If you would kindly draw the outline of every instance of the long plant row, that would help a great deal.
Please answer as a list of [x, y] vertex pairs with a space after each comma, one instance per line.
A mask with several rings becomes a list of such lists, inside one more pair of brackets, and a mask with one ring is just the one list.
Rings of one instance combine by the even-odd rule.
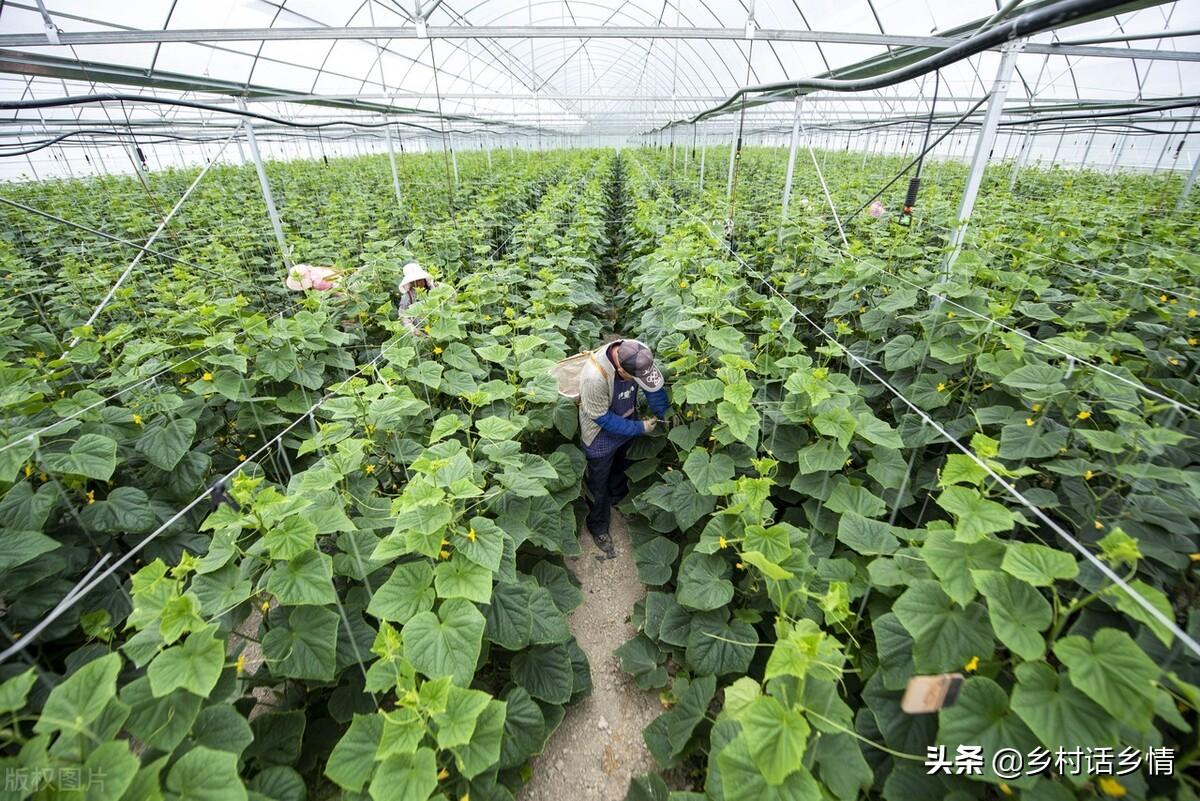
[[[978, 232], [947, 272], [954, 189], [928, 188], [911, 226], [897, 216], [902, 185], [876, 209], [845, 221], [843, 242], [817, 173], [801, 161], [789, 219], [779, 232], [784, 163], [778, 151], [745, 152], [733, 202], [711, 177], [701, 192], [694, 160], [687, 169], [679, 154], [643, 151], [629, 158], [633, 260], [621, 277], [628, 326], [666, 361], [682, 416], [666, 436], [638, 443], [640, 486], [630, 499], [639, 574], [650, 590], [635, 619], [641, 633], [619, 650], [626, 670], [673, 705], [643, 733], [664, 773], [640, 778], [631, 792], [637, 798], [790, 799], [920, 798], [1193, 798], [1200, 660], [1134, 593], [1193, 637], [1200, 632], [1193, 568], [1200, 511], [1198, 423], [1195, 213], [1170, 214], [1178, 179], [1027, 170], [1010, 195], [1011, 166], [991, 169], [971, 225]], [[819, 155], [833, 205], [847, 218], [882, 182], [863, 173], [860, 154]], [[899, 703], [911, 677], [948, 672], [967, 676], [956, 703], [932, 714], [906, 714]], [[1012, 771], [991, 761], [1003, 749], [1048, 756]], [[1080, 190], [1101, 182], [1123, 199], [1118, 208]], [[1119, 587], [1058, 532], [1064, 532], [1126, 584]], [[1172, 771], [1144, 758], [1169, 753]], [[938, 165], [951, 187], [960, 167]]]
[[[581, 599], [560, 557], [578, 551], [574, 502], [580, 493], [582, 454], [564, 443], [577, 424], [574, 406], [561, 404], [546, 368], [596, 335], [602, 323], [595, 265], [606, 245], [605, 183], [610, 159], [602, 154], [555, 154], [508, 165], [453, 207], [380, 214], [395, 199], [386, 172], [364, 161], [271, 165], [282, 216], [310, 253], [332, 255], [347, 272], [338, 291], [287, 297], [270, 242], [239, 243], [244, 199], [257, 191], [251, 171], [230, 171], [190, 200], [189, 227], [210, 219], [208, 248], [226, 247], [238, 254], [238, 282], [215, 285], [158, 256], [148, 256], [133, 286], [89, 328], [78, 325], [84, 308], [45, 296], [7, 300], [0, 480], [0, 617], [5, 643], [27, 646], [0, 666], [0, 746], [8, 797], [295, 799], [314, 797], [510, 799], [569, 703], [590, 692], [589, 668], [563, 616]], [[5, 270], [51, 297], [66, 287], [91, 301], [127, 264], [77, 253], [79, 271], [55, 265], [39, 247], [51, 230], [23, 217], [6, 241]], [[393, 298], [402, 263], [413, 255], [431, 268], [441, 283], [410, 311], [418, 321], [415, 333], [395, 317]], [[106, 231], [113, 227], [86, 182], [27, 188], [53, 209], [72, 202], [96, 214], [72, 219]], [[341, 185], [307, 219], [300, 209], [325, 171]], [[437, 175], [437, 164], [401, 159], [405, 174]], [[142, 204], [139, 187], [128, 181], [112, 203]], [[211, 266], [214, 260], [184, 247], [179, 258]], [[187, 183], [166, 175], [159, 189]], [[123, 239], [145, 233], [132, 222]]]

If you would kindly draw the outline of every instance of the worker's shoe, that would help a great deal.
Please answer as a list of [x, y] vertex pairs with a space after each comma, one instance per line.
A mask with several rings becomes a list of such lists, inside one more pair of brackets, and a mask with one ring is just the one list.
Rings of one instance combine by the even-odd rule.
[[606, 559], [611, 559], [615, 558], [617, 554], [615, 546], [608, 531], [599, 534], [593, 533], [592, 537], [596, 545], [605, 555]]

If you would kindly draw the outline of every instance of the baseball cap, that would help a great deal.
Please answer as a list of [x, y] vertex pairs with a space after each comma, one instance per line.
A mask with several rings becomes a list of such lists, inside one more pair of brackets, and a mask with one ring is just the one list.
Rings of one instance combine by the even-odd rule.
[[617, 355], [621, 368], [633, 376], [636, 383], [643, 389], [650, 392], [656, 391], [663, 388], [665, 381], [655, 363], [653, 353], [649, 347], [637, 340], [622, 340], [618, 349]]

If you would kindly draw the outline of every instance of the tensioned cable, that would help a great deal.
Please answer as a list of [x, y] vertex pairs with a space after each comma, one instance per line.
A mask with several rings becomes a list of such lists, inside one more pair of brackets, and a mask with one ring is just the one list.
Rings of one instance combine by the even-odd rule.
[[[807, 322], [822, 336], [884, 387], [957, 449], [970, 459], [1001, 487], [1050, 529], [1069, 544], [1107, 578], [1112, 581], [1155, 620], [1166, 627], [1199, 658], [1200, 644], [1171, 619], [1135, 590], [1121, 577], [1077, 539], [1044, 512], [970, 449], [949, 433], [945, 428], [893, 386], [868, 364], [801, 310], [734, 251], [725, 248], [729, 254]], [[689, 209], [677, 203], [668, 195], [664, 195], [678, 208], [698, 222], [719, 245], [725, 246], [720, 237], [712, 231], [707, 222]], [[639, 162], [639, 167], [652, 180], [658, 183]]]
[[148, 254], [168, 261], [183, 265], [189, 268], [216, 276], [227, 278], [227, 276], [213, 270], [179, 258], [169, 255], [164, 251], [152, 249], [143, 245], [55, 215], [7, 198], [0, 197], [0, 202], [26, 212], [63, 224], [74, 227], [96, 236], [131, 247]]
[[731, 107], [740, 99], [752, 93], [782, 96], [786, 93], [804, 93], [800, 90], [828, 90], [842, 92], [859, 92], [885, 88], [919, 76], [1016, 39], [1029, 36], [1053, 28], [1065, 26], [1072, 20], [1125, 5], [1124, 0], [1061, 0], [1026, 12], [1008, 21], [971, 36], [952, 46], [898, 69], [865, 78], [853, 79], [809, 78], [742, 87], [723, 102], [684, 120], [674, 120], [651, 130], [658, 131], [677, 125], [694, 124], [705, 118], [720, 114]]
[[[303, 421], [310, 418], [321, 405], [334, 396], [335, 392], [331, 391], [326, 393], [295, 420], [214, 483], [118, 559], [89, 581], [78, 582], [50, 612], [22, 638], [0, 653], [0, 664], [26, 648], [37, 636], [70, 608], [114, 573], [161, 534], [181, 519], [217, 489], [279, 441]], [[338, 384], [343, 384], [377, 365], [389, 350], [408, 341], [408, 337], [399, 337], [390, 345], [383, 347], [377, 355]], [[441, 301], [436, 308], [441, 309], [449, 302], [449, 298]], [[87, 572], [88, 577], [96, 574], [96, 566]], [[106, 554], [101, 558], [100, 564], [110, 558], [112, 554]]]
[[[1177, 400], [1146, 386], [1140, 382], [1129, 379], [1108, 369], [1034, 337], [1021, 330], [977, 312], [929, 289], [881, 267], [882, 271], [928, 294], [942, 302], [952, 305], [979, 319], [983, 320], [1019, 335], [1030, 342], [1050, 350], [1083, 366], [1091, 368], [1109, 377], [1132, 387], [1136, 390], [1194, 415], [1200, 416], [1200, 409], [1187, 403]], [[849, 245], [827, 186], [810, 144], [809, 147], [824, 193], [832, 211], [843, 241], [845, 256], [852, 257], [848, 249]]]
[[1074, 263], [1052, 257], [1048, 255], [1026, 250], [999, 240], [988, 242], [1013, 251], [1019, 252], [1067, 266], [1084, 270], [1096, 274], [1130, 283], [1165, 294], [1200, 302], [1200, 296], [1193, 295], [1174, 289], [1169, 289], [1140, 281], [1128, 277], [1106, 272], [1083, 264]]
[[[94, 409], [104, 405], [145, 384], [152, 382], [167, 373], [222, 346], [225, 343], [218, 343], [178, 361], [143, 379], [124, 387], [106, 398], [102, 399], [59, 419], [53, 423], [15, 439], [0, 446], [0, 453], [23, 442], [33, 439], [48, 431], [71, 421]], [[263, 326], [285, 314], [287, 310], [282, 310], [262, 321]]]
[[1113, 372], [1101, 365], [1093, 363], [1083, 358], [1034, 337], [1019, 329], [975, 311], [951, 299], [887, 269], [879, 267], [881, 271], [914, 288], [926, 293], [939, 302], [948, 304], [976, 318], [997, 326], [1022, 337], [1034, 345], [1045, 348], [1069, 359], [1082, 367], [1089, 367], [1107, 376], [1130, 386], [1137, 391], [1169, 404], [1176, 409], [1185, 410], [1194, 415], [1200, 416], [1200, 409], [1187, 403], [1171, 398], [1144, 385]]
[[[952, 305], [979, 319], [983, 320], [1017, 334], [1034, 344], [1042, 346], [1083, 366], [1089, 367], [1109, 377], [1132, 387], [1136, 390], [1169, 404], [1178, 409], [1185, 410], [1196, 416], [1200, 416], [1200, 408], [1172, 398], [1148, 387], [1140, 382], [1131, 380], [1100, 365], [1096, 364], [1034, 337], [1021, 330], [984, 315], [891, 272], [881, 267], [882, 271], [928, 294], [942, 302]], [[816, 161], [815, 154], [806, 135], [806, 142], [826, 198], [832, 212], [843, 242], [843, 252], [848, 257], [852, 257], [848, 249], [849, 244], [821, 169]]]
[[[174, 215], [183, 205], [211, 168], [216, 162], [215, 158], [204, 167], [174, 206], [167, 214], [145, 244], [146, 248], [153, 243], [166, 227]], [[124, 271], [120, 275], [110, 288], [107, 294], [85, 322], [84, 326], [91, 326], [115, 295], [118, 289], [141, 261], [147, 251], [143, 248]], [[217, 153], [217, 159], [240, 130], [239, 128], [227, 138]], [[80, 340], [79, 336], [69, 343], [68, 349], [74, 348]]]
[[[304, 123], [238, 108], [233, 108], [194, 101], [128, 93], [106, 93], [49, 98], [37, 100], [0, 101], [0, 110], [25, 110], [119, 101], [184, 107], [262, 120], [284, 126], [305, 129], [320, 129], [328, 127], [343, 126], [363, 128], [379, 128], [395, 125], [413, 128], [437, 134], [437, 129], [416, 123], [394, 120], [383, 122], [365, 122], [348, 119], [309, 123]], [[451, 119], [464, 121], [489, 123], [458, 115], [452, 115]]]

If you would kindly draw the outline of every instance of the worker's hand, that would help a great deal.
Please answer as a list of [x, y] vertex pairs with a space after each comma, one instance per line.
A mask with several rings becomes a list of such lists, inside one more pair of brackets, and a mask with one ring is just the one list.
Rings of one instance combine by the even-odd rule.
[[644, 433], [648, 434], [652, 432], [655, 428], [657, 424], [658, 420], [652, 418], [642, 420], [644, 431]]

